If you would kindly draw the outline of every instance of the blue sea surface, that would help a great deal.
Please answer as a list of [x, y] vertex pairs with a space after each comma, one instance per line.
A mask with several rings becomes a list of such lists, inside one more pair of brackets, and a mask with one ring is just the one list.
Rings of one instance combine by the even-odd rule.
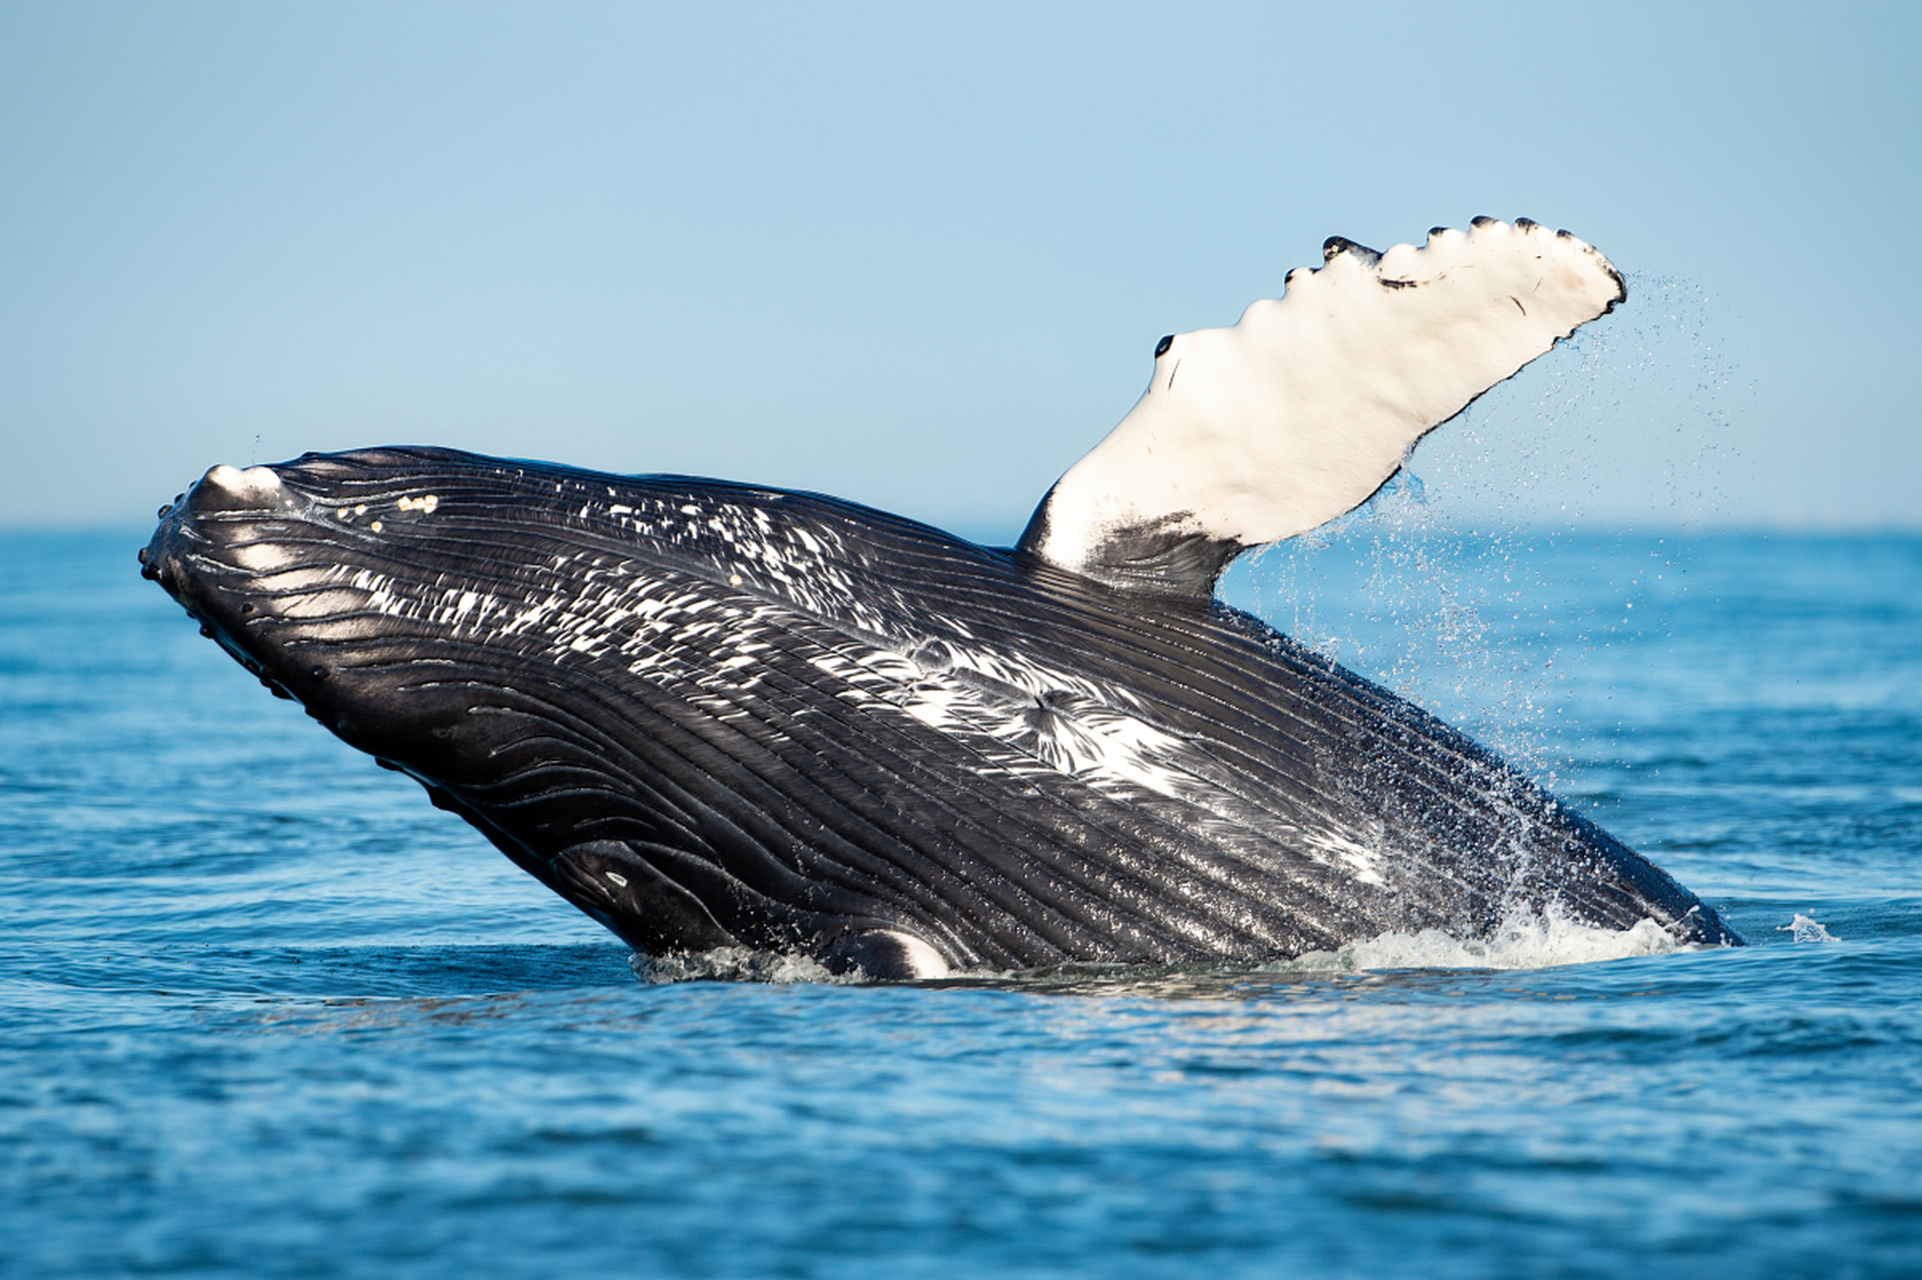
[[266, 694], [135, 570], [135, 533], [0, 536], [0, 1276], [1034, 1276], [1922, 1276], [1922, 537], [1358, 535], [1275, 553], [1233, 571], [1228, 595], [1487, 739], [1713, 903], [1754, 945], [1683, 953], [1546, 926], [1469, 949], [1437, 937], [1386, 938], [1333, 955], [1249, 969], [1073, 969], [908, 986], [725, 981], [644, 965], [419, 793]]

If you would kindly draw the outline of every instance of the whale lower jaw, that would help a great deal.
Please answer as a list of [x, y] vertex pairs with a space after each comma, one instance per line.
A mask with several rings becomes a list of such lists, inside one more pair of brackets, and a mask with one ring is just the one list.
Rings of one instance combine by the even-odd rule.
[[1712, 911], [1664, 874], [1444, 724], [1243, 615], [1203, 601], [1123, 596], [1018, 553], [978, 548], [922, 526], [826, 498], [676, 477], [619, 477], [423, 448], [307, 457], [268, 468], [214, 470], [168, 513], [143, 556], [146, 569], [240, 661], [345, 741], [415, 778], [522, 867], [638, 949], [656, 955], [733, 947], [811, 954], [829, 969], [908, 979], [1067, 962], [1258, 962], [1426, 928], [1483, 937], [1518, 911], [1558, 911], [1589, 927], [1628, 929], [1649, 918], [1683, 943], [1739, 942]]

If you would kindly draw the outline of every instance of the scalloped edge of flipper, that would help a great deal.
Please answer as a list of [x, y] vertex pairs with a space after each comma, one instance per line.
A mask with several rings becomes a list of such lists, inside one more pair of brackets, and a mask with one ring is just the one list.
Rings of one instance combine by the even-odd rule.
[[1480, 216], [1465, 231], [1435, 227], [1421, 248], [1400, 243], [1382, 254], [1338, 236], [1325, 241], [1323, 267], [1290, 271], [1283, 298], [1255, 301], [1232, 327], [1172, 335], [1158, 344], [1149, 388], [1122, 422], [1048, 491], [1019, 542], [1020, 549], [1062, 568], [1125, 590], [1208, 596], [1225, 565], [1244, 550], [1305, 533], [1361, 505], [1399, 469], [1415, 442], [1588, 322], [1610, 312], [1628, 296], [1622, 274], [1587, 242], [1520, 217], [1512, 224]]

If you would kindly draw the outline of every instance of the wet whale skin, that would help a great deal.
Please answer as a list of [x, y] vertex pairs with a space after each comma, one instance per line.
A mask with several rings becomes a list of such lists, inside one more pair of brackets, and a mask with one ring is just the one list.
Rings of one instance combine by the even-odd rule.
[[1013, 550], [983, 548], [914, 522], [817, 495], [675, 476], [623, 477], [428, 448], [328, 454], [203, 480], [165, 514], [143, 563], [233, 656], [351, 745], [414, 777], [528, 872], [643, 952], [742, 946], [813, 953], [832, 967], [902, 977], [1080, 961], [1246, 961], [1284, 957], [1395, 931], [1484, 936], [1519, 912], [1620, 929], [1650, 918], [1683, 942], [1740, 943], [1712, 910], [1643, 858], [1435, 717], [1217, 601], [1117, 591]]

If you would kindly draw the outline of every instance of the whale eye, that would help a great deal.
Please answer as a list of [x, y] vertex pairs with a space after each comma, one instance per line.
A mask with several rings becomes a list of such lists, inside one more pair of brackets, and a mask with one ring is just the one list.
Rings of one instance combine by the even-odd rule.
[[1174, 335], [1170, 334], [1162, 337], [1155, 348], [1154, 355], [1157, 359], [1166, 353], [1170, 348], [1174, 339]]

